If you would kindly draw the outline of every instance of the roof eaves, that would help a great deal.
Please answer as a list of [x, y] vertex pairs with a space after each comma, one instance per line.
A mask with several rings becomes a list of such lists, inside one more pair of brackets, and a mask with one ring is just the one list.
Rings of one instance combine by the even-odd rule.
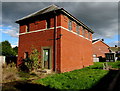
[[98, 39], [91, 44], [94, 44], [98, 42], [102, 40], [100, 39]]
[[64, 9], [62, 7], [62, 11], [73, 19], [75, 20], [87, 29], [91, 32], [93, 33], [95, 32], [88, 27], [82, 22], [75, 17], [69, 13]]
[[91, 44], [94, 44], [100, 41], [104, 44], [110, 48], [110, 46], [103, 42], [102, 39], [97, 39], [96, 41]]

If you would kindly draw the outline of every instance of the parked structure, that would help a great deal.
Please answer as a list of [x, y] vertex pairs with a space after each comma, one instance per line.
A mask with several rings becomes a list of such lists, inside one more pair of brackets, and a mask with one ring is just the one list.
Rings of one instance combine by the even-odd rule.
[[15, 22], [18, 23], [20, 27], [19, 35], [19, 39], [18, 58], [18, 65], [22, 63], [22, 60], [30, 55], [32, 46], [34, 46], [40, 53], [40, 58], [42, 62], [42, 68], [49, 69], [56, 72], [64, 72], [71, 71], [73, 70], [82, 68], [93, 64], [92, 51], [92, 37], [93, 31], [80, 21], [72, 15], [66, 11], [66, 10], [55, 5], [50, 5], [50, 6], [20, 19]]

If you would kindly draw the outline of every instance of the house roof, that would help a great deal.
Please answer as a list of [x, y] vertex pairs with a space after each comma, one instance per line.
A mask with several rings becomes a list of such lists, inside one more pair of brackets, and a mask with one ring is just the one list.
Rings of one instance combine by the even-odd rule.
[[23, 21], [29, 18], [30, 18], [40, 15], [51, 12], [51, 11], [55, 11], [59, 10], [65, 14], [70, 17], [74, 20], [85, 28], [92, 33], [94, 33], [94, 31], [92, 30], [79, 20], [69, 13], [64, 9], [63, 8], [53, 4], [40, 10], [31, 14], [26, 16], [22, 18], [17, 20], [16, 23], [20, 23], [20, 21]]
[[61, 8], [57, 6], [53, 4], [54, 5], [51, 5], [40, 10], [33, 13], [22, 18], [17, 20], [16, 23], [18, 23], [20, 21], [24, 20], [28, 18], [34, 17], [42, 14], [47, 13], [51, 11], [60, 9]]
[[102, 39], [94, 39], [96, 40], [92, 40], [92, 44], [94, 44], [100, 41], [104, 44], [109, 47], [110, 46], [103, 42], [103, 39]]
[[120, 47], [110, 47], [110, 48], [113, 52], [120, 51]]

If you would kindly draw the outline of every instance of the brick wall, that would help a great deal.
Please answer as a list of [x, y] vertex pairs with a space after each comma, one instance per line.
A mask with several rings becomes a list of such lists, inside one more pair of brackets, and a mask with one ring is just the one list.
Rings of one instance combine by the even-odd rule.
[[[64, 29], [61, 29], [61, 34], [63, 35], [61, 39], [61, 72], [71, 71], [77, 69], [84, 68], [82, 67], [88, 66], [93, 64], [92, 59], [92, 42], [84, 38], [77, 35], [78, 34], [73, 34], [73, 33], [68, 31]], [[68, 28], [68, 23], [69, 19], [66, 17], [62, 15], [61, 17], [62, 21], [62, 26], [65, 26], [63, 27]], [[78, 25], [74, 22], [72, 22], [72, 31], [75, 32], [76, 32], [76, 25]], [[80, 25], [80, 35], [82, 35], [82, 28]], [[86, 31], [87, 33], [87, 30]], [[92, 39], [92, 36], [91, 37]]]
[[[92, 59], [92, 43], [89, 39], [84, 39], [86, 38], [88, 38], [87, 34], [86, 34], [85, 38], [84, 38], [81, 36], [78, 35], [82, 35], [82, 31], [83, 27], [81, 25], [80, 28], [80, 34], [75, 34], [76, 32], [76, 25], [77, 25], [73, 20], [72, 23], [72, 32], [68, 31], [68, 21], [69, 21], [68, 17], [67, 17], [63, 15], [59, 15], [56, 17], [57, 22], [57, 26], [63, 26], [58, 28], [57, 29], [57, 38], [61, 37], [60, 36], [61, 33], [62, 35], [61, 39], [56, 40], [57, 42], [57, 60], [56, 67], [58, 72], [62, 72], [71, 71], [77, 69], [84, 68], [82, 67], [88, 66], [93, 64]], [[51, 18], [50, 21], [51, 24], [50, 29], [46, 29], [46, 25], [46, 20], [37, 21], [29, 23], [30, 31], [32, 33], [29, 33], [23, 34], [19, 36], [19, 40], [18, 57], [18, 64], [20, 64], [22, 59], [24, 58], [24, 53], [27, 52], [30, 54], [33, 46], [41, 52], [41, 47], [45, 47], [50, 46], [52, 49], [52, 67], [54, 70], [54, 59], [53, 59], [54, 54], [53, 45], [54, 41], [49, 39], [54, 39], [54, 18]], [[26, 25], [21, 25], [20, 28], [20, 33], [25, 33], [26, 31]], [[36, 30], [42, 30], [40, 29], [45, 29], [44, 31], [38, 31]], [[91, 35], [90, 39], [92, 39], [92, 33], [89, 35]], [[87, 29], [86, 32], [86, 33], [88, 33]], [[35, 31], [36, 31], [38, 32], [32, 32]]]
[[97, 41], [99, 42], [93, 43], [93, 55], [96, 55], [98, 58], [100, 56], [105, 57], [105, 53], [109, 53], [109, 48], [108, 50], [109, 46], [108, 46], [104, 43], [101, 41]]

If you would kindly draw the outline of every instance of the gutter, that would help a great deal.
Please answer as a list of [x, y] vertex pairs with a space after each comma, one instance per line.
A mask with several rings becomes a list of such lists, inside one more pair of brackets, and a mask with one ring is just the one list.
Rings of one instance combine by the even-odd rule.
[[57, 61], [57, 44], [56, 40], [57, 36], [56, 25], [56, 11], [54, 9], [54, 46], [53, 44], [54, 48], [54, 71], [57, 72], [57, 63], [56, 65]]

